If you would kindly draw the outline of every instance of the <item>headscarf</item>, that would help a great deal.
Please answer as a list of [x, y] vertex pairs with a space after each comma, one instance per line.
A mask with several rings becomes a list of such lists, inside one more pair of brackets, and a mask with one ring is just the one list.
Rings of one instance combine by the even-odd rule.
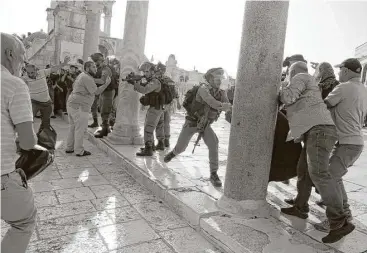
[[339, 80], [338, 82], [335, 77], [334, 70], [331, 64], [326, 62], [323, 62], [318, 65], [318, 74], [316, 77], [317, 82], [318, 80], [318, 85], [322, 92], [323, 99], [339, 84]]

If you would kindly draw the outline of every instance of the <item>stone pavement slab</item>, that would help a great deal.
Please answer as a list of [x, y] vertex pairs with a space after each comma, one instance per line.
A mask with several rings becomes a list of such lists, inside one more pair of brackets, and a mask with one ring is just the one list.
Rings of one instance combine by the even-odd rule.
[[[189, 227], [188, 223], [172, 211], [160, 199], [130, 176], [123, 164], [113, 162], [110, 158], [87, 140], [85, 142], [85, 148], [93, 153], [90, 157], [77, 157], [71, 154], [65, 154], [64, 150], [68, 125], [62, 119], [56, 119], [51, 121], [58, 134], [57, 148], [55, 162], [42, 173], [30, 181], [29, 185], [33, 189], [38, 213], [36, 229], [32, 236], [27, 253], [105, 253], [109, 252], [120, 253], [176, 253], [189, 252], [181, 246], [193, 241], [201, 252], [220, 252], [197, 232], [193, 230], [176, 230]], [[3, 237], [9, 227], [3, 220], [1, 226], [1, 237]]]
[[[365, 235], [367, 239], [367, 183], [367, 147], [363, 152], [359, 160], [350, 168], [348, 173], [345, 177], [345, 185], [357, 229], [337, 244], [325, 245], [321, 243], [321, 235], [313, 232], [313, 224], [325, 220], [325, 210], [314, 203], [321, 197], [313, 192], [309, 202], [311, 209], [309, 219], [304, 221], [297, 218], [281, 214], [279, 208], [288, 206], [283, 202], [284, 198], [294, 197], [297, 192], [295, 179], [291, 180], [289, 185], [273, 182], [269, 183], [267, 201], [275, 208], [272, 213], [272, 222], [260, 230], [252, 227], [254, 233], [272, 233], [278, 230], [277, 235], [271, 235], [262, 241], [263, 246], [257, 248], [246, 234], [249, 228], [237, 228], [239, 219], [227, 219], [231, 225], [220, 229], [219, 224], [223, 220], [221, 211], [216, 206], [216, 202], [223, 194], [223, 188], [214, 188], [208, 179], [209, 175], [208, 150], [203, 142], [197, 147], [194, 154], [190, 154], [197, 136], [194, 136], [186, 151], [166, 165], [163, 161], [163, 157], [169, 150], [156, 152], [152, 157], [136, 157], [135, 153], [141, 148], [137, 146], [114, 145], [109, 142], [108, 138], [98, 139], [93, 138], [93, 130], [88, 131], [88, 139], [97, 147], [106, 153], [114, 161], [122, 165], [131, 176], [170, 206], [176, 213], [188, 221], [190, 225], [198, 230], [212, 242], [223, 250], [229, 252], [241, 252], [245, 249], [251, 249], [252, 253], [261, 248], [266, 252], [349, 252], [348, 250], [361, 253], [367, 250], [367, 240], [361, 240]], [[220, 167], [218, 173], [220, 178], [224, 181], [227, 157], [230, 125], [222, 117], [212, 125], [219, 139], [219, 153]], [[171, 144], [173, 148], [184, 121], [184, 116], [182, 112], [172, 115], [171, 130]], [[250, 226], [261, 226], [265, 221], [242, 220], [241, 224], [256, 222]], [[284, 241], [290, 248], [281, 248], [272, 242], [279, 240]], [[140, 121], [143, 127], [144, 113], [141, 113]], [[238, 233], [231, 232], [232, 226]], [[221, 236], [226, 238], [223, 243]], [[367, 142], [367, 132], [364, 140]]]

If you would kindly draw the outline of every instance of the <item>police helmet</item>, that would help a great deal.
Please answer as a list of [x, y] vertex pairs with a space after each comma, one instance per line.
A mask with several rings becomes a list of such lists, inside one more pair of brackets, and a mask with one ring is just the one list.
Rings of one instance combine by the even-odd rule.
[[163, 75], [166, 71], [166, 66], [160, 62], [156, 65], [156, 72], [161, 72]]
[[153, 70], [155, 69], [155, 65], [153, 63], [147, 62], [145, 62], [141, 64], [139, 68], [140, 71], [148, 71]]

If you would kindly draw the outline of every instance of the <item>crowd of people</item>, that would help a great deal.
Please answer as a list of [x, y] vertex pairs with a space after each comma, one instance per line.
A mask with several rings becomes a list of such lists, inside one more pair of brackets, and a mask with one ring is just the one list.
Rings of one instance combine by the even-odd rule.
[[[50, 119], [57, 110], [69, 115], [69, 128], [65, 152], [81, 156], [92, 155], [84, 147], [83, 142], [84, 134], [88, 127], [99, 127], [97, 112], [99, 107], [102, 120], [102, 128], [95, 132], [95, 137], [100, 138], [106, 137], [113, 129], [117, 91], [119, 83], [123, 81], [132, 86], [135, 91], [143, 95], [139, 102], [147, 109], [144, 127], [144, 145], [136, 156], [152, 156], [155, 151], [164, 150], [170, 146], [170, 123], [172, 106], [181, 106], [174, 83], [169, 77], [165, 76], [166, 66], [160, 63], [144, 62], [139, 68], [140, 73], [134, 73], [122, 79], [118, 75], [120, 66], [118, 61], [108, 60], [100, 53], [91, 54], [90, 60], [83, 62], [83, 70], [72, 64], [68, 57], [59, 65], [40, 70], [34, 65], [28, 64], [23, 68], [25, 53], [24, 45], [14, 36], [2, 33], [1, 38], [1, 122], [2, 126], [1, 143], [1, 182], [2, 186], [1, 207], [2, 218], [11, 226], [2, 240], [2, 252], [25, 252], [34, 228], [36, 219], [36, 211], [33, 194], [21, 169], [14, 170], [14, 163], [16, 159], [15, 134], [21, 150], [31, 150], [38, 140], [33, 127], [33, 118], [40, 112], [41, 121], [40, 130], [51, 126]], [[279, 101], [281, 105], [278, 115], [277, 128], [281, 126], [280, 122], [290, 130], [286, 138], [276, 138], [275, 149], [288, 142], [292, 142], [299, 147], [299, 154], [289, 158], [297, 162], [294, 171], [298, 178], [297, 185], [298, 194], [295, 199], [284, 200], [292, 206], [280, 209], [283, 213], [304, 219], [308, 217], [309, 207], [308, 202], [313, 186], [317, 189], [326, 207], [327, 221], [315, 225], [316, 229], [329, 233], [321, 240], [325, 243], [334, 243], [353, 231], [352, 216], [342, 178], [362, 153], [364, 143], [362, 129], [367, 112], [367, 92], [360, 80], [362, 67], [358, 59], [350, 58], [335, 67], [340, 68], [338, 81], [331, 63], [310, 63], [315, 70], [315, 75], [309, 74], [307, 62], [302, 55], [294, 55], [283, 61], [287, 70], [279, 87]], [[226, 92], [220, 87], [224, 77], [224, 70], [220, 67], [209, 69], [205, 74], [202, 81], [186, 93], [182, 105], [186, 111], [185, 121], [174, 148], [164, 156], [164, 162], [168, 163], [185, 150], [194, 134], [199, 133], [195, 146], [202, 138], [209, 150], [210, 181], [217, 188], [223, 184], [217, 174], [219, 163], [218, 149], [219, 141], [211, 125], [218, 119], [222, 111], [226, 112], [226, 118], [230, 123], [232, 116], [232, 105], [235, 101], [235, 92], [234, 87]], [[89, 113], [93, 114], [93, 123], [88, 125]], [[273, 155], [273, 160], [279, 159], [278, 155], [284, 154]], [[154, 131], [158, 143], [154, 141]], [[276, 129], [275, 134], [281, 132]]]

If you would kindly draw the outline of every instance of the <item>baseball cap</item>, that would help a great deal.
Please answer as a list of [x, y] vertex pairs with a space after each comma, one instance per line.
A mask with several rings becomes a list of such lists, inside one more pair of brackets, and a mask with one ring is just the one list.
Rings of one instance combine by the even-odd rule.
[[344, 60], [342, 63], [334, 66], [336, 68], [340, 68], [344, 67], [356, 73], [360, 74], [362, 70], [362, 68], [361, 64], [358, 59], [354, 58], [351, 58]]

